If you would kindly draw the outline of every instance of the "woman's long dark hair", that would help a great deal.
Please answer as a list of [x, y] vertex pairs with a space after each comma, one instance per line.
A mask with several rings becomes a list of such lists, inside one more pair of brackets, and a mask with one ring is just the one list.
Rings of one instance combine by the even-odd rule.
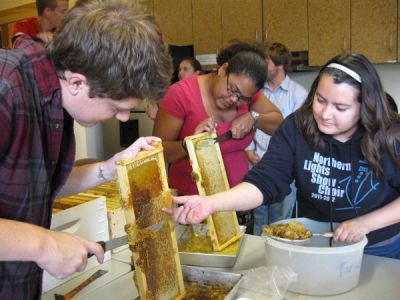
[[[383, 171], [380, 162], [385, 152], [389, 153], [396, 164], [400, 166], [400, 156], [399, 149], [396, 149], [396, 144], [400, 142], [400, 135], [396, 130], [395, 126], [399, 123], [400, 119], [399, 115], [393, 112], [389, 106], [379, 77], [374, 67], [366, 57], [360, 54], [344, 54], [334, 58], [324, 65], [312, 85], [307, 98], [303, 105], [295, 114], [295, 118], [297, 126], [305, 137], [311, 147], [324, 146], [324, 142], [313, 115], [312, 105], [319, 82], [323, 75], [327, 75], [332, 76], [335, 84], [345, 83], [354, 87], [359, 91], [358, 96], [358, 100], [360, 103], [360, 116], [359, 125], [364, 131], [361, 143], [361, 150], [369, 165], [378, 177], [381, 176]], [[336, 63], [345, 66], [359, 75], [362, 82], [360, 83], [343, 71], [333, 68], [327, 66], [331, 63]]]

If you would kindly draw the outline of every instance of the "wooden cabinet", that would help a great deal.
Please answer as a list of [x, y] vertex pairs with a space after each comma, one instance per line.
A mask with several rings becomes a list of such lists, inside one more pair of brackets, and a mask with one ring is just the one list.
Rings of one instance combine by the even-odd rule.
[[244, 40], [252, 42], [256, 41], [261, 43], [263, 41], [262, 34], [262, 0], [221, 0], [222, 35], [222, 47], [225, 47], [229, 45], [232, 40]]
[[154, 15], [164, 36], [166, 43], [180, 46], [193, 44], [192, 21], [192, 9], [190, 0], [154, 0], [153, 3]]
[[241, 40], [253, 42], [255, 41], [262, 42], [262, 4], [261, 0], [192, 0], [193, 22], [193, 43], [196, 55], [203, 54], [217, 53], [223, 48], [227, 46], [234, 40]]
[[397, 0], [351, 0], [351, 46], [352, 52], [364, 54], [369, 59], [375, 63], [393, 62], [397, 60]]
[[154, 14], [154, 0], [142, 0], [138, 2], [144, 7], [144, 8], [146, 12], [152, 15]]
[[278, 42], [282, 43], [292, 51], [303, 51], [308, 50], [308, 31], [307, 8], [307, 0], [263, 0], [263, 16], [264, 40], [267, 40], [269, 43]]
[[351, 48], [350, 39], [350, 0], [332, 0], [328, 1], [322, 0], [308, 0], [309, 26], [309, 66], [320, 66], [326, 63], [327, 61], [335, 56], [344, 52], [349, 52]]
[[397, 61], [400, 62], [400, 0], [398, 3], [398, 17], [397, 24], [398, 22], [397, 35]]
[[192, 0], [193, 20], [193, 40], [194, 50], [196, 55], [203, 54], [218, 53], [222, 46], [222, 32], [221, 9], [221, 0]]
[[37, 16], [36, 4], [34, 2], [26, 4], [20, 6], [7, 9], [0, 11], [0, 20], [1, 46], [7, 48], [11, 48], [12, 45], [11, 42], [13, 23], [20, 20], [35, 16]]

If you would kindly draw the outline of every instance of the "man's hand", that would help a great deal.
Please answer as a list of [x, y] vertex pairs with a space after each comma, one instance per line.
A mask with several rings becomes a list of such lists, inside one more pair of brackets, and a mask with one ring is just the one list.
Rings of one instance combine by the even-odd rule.
[[147, 137], [142, 137], [138, 139], [131, 145], [126, 149], [114, 155], [112, 159], [113, 163], [117, 160], [127, 158], [132, 158], [136, 157], [139, 152], [143, 150], [147, 150], [148, 151], [154, 149], [153, 145], [156, 143], [160, 143], [161, 139], [157, 137], [149, 136]]
[[142, 137], [138, 139], [131, 145], [126, 149], [116, 154], [108, 160], [100, 163], [102, 171], [103, 176], [108, 180], [112, 180], [115, 176], [116, 168], [114, 163], [118, 160], [128, 158], [135, 158], [140, 151], [144, 150], [148, 151], [154, 149], [154, 144], [161, 142], [161, 138], [150, 136], [148, 137]]
[[87, 240], [78, 236], [68, 233], [46, 230], [46, 233], [44, 237], [44, 243], [42, 243], [42, 248], [39, 252], [35, 260], [38, 265], [56, 278], [61, 279], [66, 277], [74, 273], [83, 271], [86, 267], [88, 253], [92, 253], [96, 256], [99, 263], [103, 263], [104, 259], [104, 253], [102, 247], [96, 242]]
[[150, 119], [155, 120], [155, 119], [157, 115], [158, 109], [158, 105], [154, 103], [150, 103], [146, 106], [145, 111], [147, 115]]
[[46, 45], [51, 41], [53, 37], [53, 33], [51, 32], [41, 32], [37, 34], [37, 38], [39, 39]]
[[253, 150], [247, 150], [246, 153], [248, 160], [253, 166], [257, 164], [261, 159]]

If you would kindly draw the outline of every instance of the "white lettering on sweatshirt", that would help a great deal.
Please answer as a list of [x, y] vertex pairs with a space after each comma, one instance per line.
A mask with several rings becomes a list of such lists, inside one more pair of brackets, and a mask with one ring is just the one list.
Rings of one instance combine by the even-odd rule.
[[311, 172], [311, 183], [317, 185], [316, 189], [317, 193], [312, 193], [311, 198], [328, 201], [335, 201], [336, 197], [342, 198], [344, 194], [345, 190], [343, 186], [342, 188], [335, 178], [330, 178], [332, 168], [345, 171], [351, 171], [351, 163], [346, 163], [339, 161], [334, 158], [322, 156], [319, 152], [315, 152], [312, 160], [304, 160], [304, 170]]

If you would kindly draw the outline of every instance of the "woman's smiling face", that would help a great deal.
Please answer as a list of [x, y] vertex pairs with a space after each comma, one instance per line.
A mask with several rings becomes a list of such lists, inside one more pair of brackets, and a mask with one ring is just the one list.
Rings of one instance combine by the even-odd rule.
[[334, 83], [333, 77], [329, 75], [325, 74], [320, 79], [313, 101], [313, 114], [319, 129], [322, 133], [333, 136], [332, 137], [342, 142], [349, 140], [356, 131], [359, 125], [358, 124], [360, 117], [360, 104], [358, 100], [358, 90], [354, 87], [346, 83], [342, 83], [338, 84]]

